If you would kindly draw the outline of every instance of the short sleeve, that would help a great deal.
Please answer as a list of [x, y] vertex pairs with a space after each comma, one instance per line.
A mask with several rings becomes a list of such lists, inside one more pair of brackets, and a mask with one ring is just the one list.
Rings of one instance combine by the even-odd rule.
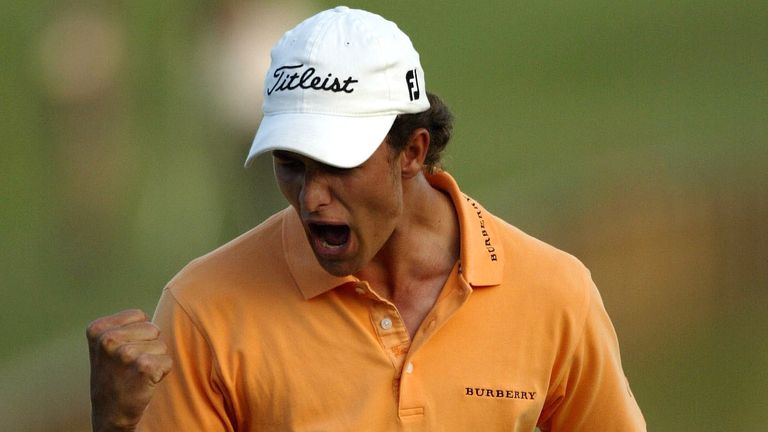
[[541, 415], [539, 427], [543, 431], [608, 431], [625, 432], [646, 431], [646, 424], [638, 405], [632, 393], [622, 368], [617, 336], [594, 283], [587, 277], [589, 285], [586, 306], [586, 313], [582, 332], [564, 369], [558, 373], [559, 378], [554, 387], [550, 390]]
[[193, 322], [174, 296], [170, 288], [165, 288], [155, 313], [154, 321], [161, 330], [161, 337], [167, 345], [173, 360], [173, 369], [158, 386], [138, 428], [139, 432], [198, 431], [216, 432], [221, 431], [235, 431], [228, 413], [226, 400], [219, 387], [210, 347], [203, 335]]

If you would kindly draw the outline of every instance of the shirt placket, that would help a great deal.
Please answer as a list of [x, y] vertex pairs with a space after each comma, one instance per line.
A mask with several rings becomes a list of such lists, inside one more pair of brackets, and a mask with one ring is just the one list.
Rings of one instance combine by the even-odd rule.
[[366, 282], [358, 282], [356, 289], [357, 293], [372, 300], [369, 307], [369, 314], [372, 326], [379, 341], [391, 362], [398, 377], [403, 367], [404, 361], [410, 347], [410, 339], [404, 322], [395, 306], [390, 302], [382, 298], [372, 290]]
[[421, 430], [423, 424], [420, 420], [426, 415], [425, 409], [428, 396], [420, 373], [430, 365], [419, 363], [419, 352], [428, 341], [458, 310], [468, 299], [472, 290], [470, 286], [461, 276], [460, 266], [456, 266], [452, 272], [435, 304], [416, 333], [405, 358], [405, 365], [401, 371], [401, 375], [399, 391], [399, 416], [407, 430]]
[[412, 343], [404, 322], [395, 306], [375, 293], [366, 282], [359, 282], [356, 287], [357, 293], [370, 299], [370, 320], [379, 341], [392, 363], [394, 369], [393, 382], [393, 395], [398, 402], [398, 414], [407, 430], [418, 425], [425, 414], [425, 395], [416, 369], [428, 365], [418, 365], [417, 350], [466, 302], [472, 289], [461, 276], [461, 272], [458, 265], [452, 272], [432, 311], [428, 314], [415, 336]]

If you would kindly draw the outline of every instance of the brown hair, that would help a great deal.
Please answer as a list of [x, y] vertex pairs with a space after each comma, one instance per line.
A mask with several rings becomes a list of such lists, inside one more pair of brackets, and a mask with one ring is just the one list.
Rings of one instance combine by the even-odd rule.
[[453, 116], [449, 109], [438, 96], [431, 93], [426, 93], [431, 107], [424, 112], [412, 114], [404, 114], [398, 115], [387, 135], [386, 140], [395, 154], [399, 154], [405, 147], [413, 131], [420, 128], [426, 128], [430, 135], [429, 149], [424, 162], [427, 172], [432, 173], [442, 169], [442, 154], [450, 139], [453, 128]]

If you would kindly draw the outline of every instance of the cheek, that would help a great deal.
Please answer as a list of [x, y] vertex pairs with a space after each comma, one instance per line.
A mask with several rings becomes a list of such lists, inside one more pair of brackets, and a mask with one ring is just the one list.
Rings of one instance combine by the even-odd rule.
[[368, 198], [363, 206], [367, 211], [364, 217], [366, 225], [370, 227], [378, 234], [388, 237], [391, 232], [394, 228], [403, 212], [403, 202], [402, 191], [397, 181], [382, 177], [380, 181], [376, 182], [376, 186], [373, 190], [369, 190]]
[[287, 201], [293, 206], [296, 207], [298, 203], [298, 189], [294, 182], [287, 181], [283, 179], [277, 178], [277, 182], [278, 188]]
[[402, 179], [399, 172], [393, 167], [390, 171], [384, 174], [387, 178], [381, 182], [383, 191], [383, 195], [382, 202], [386, 202], [386, 208], [390, 210], [386, 213], [391, 217], [396, 218], [402, 214], [403, 210], [403, 198]]

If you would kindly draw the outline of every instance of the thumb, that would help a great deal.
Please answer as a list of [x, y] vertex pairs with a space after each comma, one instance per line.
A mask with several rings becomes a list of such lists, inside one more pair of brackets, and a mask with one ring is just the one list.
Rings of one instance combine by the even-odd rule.
[[162, 355], [158, 355], [155, 361], [155, 367], [152, 368], [148, 375], [148, 377], [153, 384], [158, 384], [169, 374], [172, 369], [173, 362], [170, 356], [164, 354]]

